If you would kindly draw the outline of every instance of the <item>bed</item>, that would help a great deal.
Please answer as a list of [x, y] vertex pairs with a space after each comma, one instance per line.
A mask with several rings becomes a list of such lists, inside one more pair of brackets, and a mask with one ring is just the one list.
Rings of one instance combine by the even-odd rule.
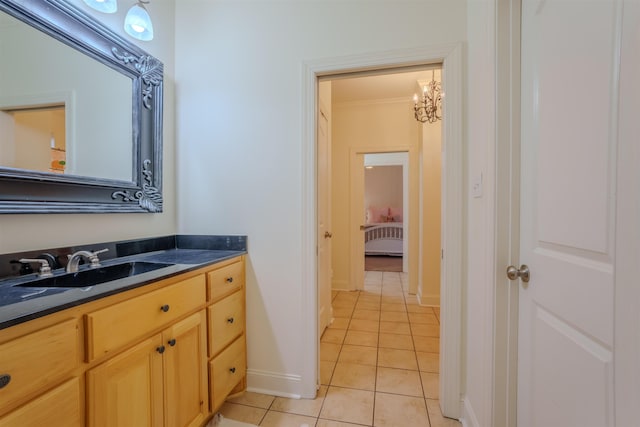
[[403, 256], [403, 222], [386, 222], [384, 223], [374, 223], [366, 225], [364, 234], [365, 244], [365, 255], [372, 255]]

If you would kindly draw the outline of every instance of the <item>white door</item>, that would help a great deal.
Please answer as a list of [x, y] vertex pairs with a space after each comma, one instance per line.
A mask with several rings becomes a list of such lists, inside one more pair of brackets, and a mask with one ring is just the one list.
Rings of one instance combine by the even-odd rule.
[[318, 216], [317, 220], [318, 272], [318, 336], [319, 338], [332, 320], [331, 293], [331, 191], [330, 187], [331, 171], [331, 151], [327, 118], [321, 107], [318, 115], [317, 136], [317, 151], [318, 167], [317, 178]]
[[618, 90], [619, 3], [613, 0], [576, 1], [558, 0], [526, 1], [522, 1], [522, 63], [521, 236], [520, 261], [529, 267], [532, 276], [528, 283], [521, 283], [518, 340], [518, 427], [604, 427], [613, 425], [613, 297], [614, 263], [616, 142]]

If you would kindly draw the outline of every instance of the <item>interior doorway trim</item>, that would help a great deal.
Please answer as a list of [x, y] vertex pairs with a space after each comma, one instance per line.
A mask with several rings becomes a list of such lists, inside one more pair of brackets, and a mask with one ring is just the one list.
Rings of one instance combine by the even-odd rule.
[[443, 259], [441, 281], [441, 322], [440, 361], [440, 403], [443, 414], [448, 417], [459, 418], [461, 413], [462, 329], [462, 292], [466, 269], [463, 256], [464, 250], [463, 231], [465, 227], [464, 182], [463, 113], [462, 45], [458, 43], [445, 43], [410, 49], [397, 50], [307, 61], [302, 64], [301, 146], [302, 166], [301, 174], [302, 224], [301, 246], [302, 262], [301, 268], [302, 332], [303, 351], [301, 355], [302, 397], [315, 398], [319, 375], [317, 361], [319, 340], [317, 329], [316, 188], [316, 127], [318, 78], [322, 76], [352, 72], [442, 63], [443, 81], [443, 91], [447, 94], [443, 114], [443, 161], [446, 166], [443, 170], [443, 214], [442, 231]]

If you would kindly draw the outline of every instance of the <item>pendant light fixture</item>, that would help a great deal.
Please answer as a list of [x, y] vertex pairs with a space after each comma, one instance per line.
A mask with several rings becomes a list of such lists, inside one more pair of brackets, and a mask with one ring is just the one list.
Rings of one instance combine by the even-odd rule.
[[113, 13], [117, 12], [117, 0], [84, 0], [84, 3], [90, 7], [100, 12], [105, 13]]
[[139, 0], [136, 4], [129, 9], [125, 18], [124, 27], [126, 33], [139, 40], [146, 41], [152, 40], [154, 36], [153, 26], [149, 15], [144, 5], [149, 3], [149, 1]]
[[413, 98], [414, 104], [414, 116], [416, 120], [422, 123], [433, 123], [442, 118], [442, 99], [443, 95], [441, 91], [441, 83], [436, 81], [435, 80], [435, 73], [432, 69], [432, 80], [424, 85], [421, 100], [416, 93]]

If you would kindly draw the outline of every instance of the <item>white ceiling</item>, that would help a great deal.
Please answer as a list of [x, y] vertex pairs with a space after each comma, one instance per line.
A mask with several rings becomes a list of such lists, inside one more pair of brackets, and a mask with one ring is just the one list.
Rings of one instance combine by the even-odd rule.
[[[331, 81], [332, 87], [332, 102], [337, 103], [402, 98], [406, 97], [410, 101], [414, 94], [420, 91], [417, 81], [422, 80], [430, 81], [432, 78], [432, 69], [418, 71], [398, 72], [391, 74], [386, 74], [356, 77], [346, 78], [341, 77]], [[440, 71], [438, 68], [435, 72], [435, 79], [440, 81]]]

